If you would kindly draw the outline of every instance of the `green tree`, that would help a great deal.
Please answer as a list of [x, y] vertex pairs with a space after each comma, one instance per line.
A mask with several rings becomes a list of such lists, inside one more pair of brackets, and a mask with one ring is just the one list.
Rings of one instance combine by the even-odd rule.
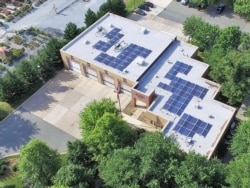
[[231, 161], [230, 162], [227, 167], [228, 173], [227, 177], [227, 181], [230, 185], [230, 187], [234, 187], [249, 188], [250, 186], [250, 154], [249, 152], [240, 155], [236, 157]]
[[228, 103], [232, 105], [236, 104], [241, 102], [246, 95], [249, 94], [250, 80], [250, 76], [249, 72], [250, 68], [250, 63], [249, 59], [250, 53], [242, 53], [238, 51], [234, 50], [227, 51], [226, 55], [224, 50], [220, 48], [214, 48], [209, 52], [205, 54], [205, 62], [211, 65], [211, 68], [209, 74], [212, 79], [222, 85], [221, 90], [222, 95], [228, 98]]
[[29, 184], [33, 186], [35, 188], [39, 188], [51, 185], [52, 181], [52, 177], [56, 174], [58, 169], [60, 168], [61, 160], [58, 153], [54, 150], [50, 149], [45, 143], [41, 141], [36, 139], [33, 139], [29, 141], [27, 145], [23, 146], [20, 151], [20, 160], [18, 164], [19, 173], [18, 173], [20, 177], [24, 182]]
[[79, 33], [80, 35], [80, 31], [77, 27], [76, 24], [75, 24], [71, 22], [69, 22], [66, 26], [65, 30], [64, 31], [64, 39], [68, 42], [75, 38]]
[[105, 186], [116, 188], [126, 188], [128, 187], [139, 188], [141, 183], [140, 184], [140, 180], [138, 177], [140, 171], [138, 163], [140, 159], [135, 152], [133, 148], [127, 147], [127, 148], [115, 150], [108, 158], [107, 161], [102, 161], [99, 166], [100, 176], [104, 181]]
[[140, 158], [139, 166], [140, 172], [138, 175], [143, 187], [174, 187], [176, 184], [174, 178], [177, 167], [178, 168], [179, 164], [182, 159], [182, 153], [179, 149], [177, 142], [172, 137], [168, 137], [164, 138], [163, 134], [159, 132], [155, 133], [147, 133], [143, 134], [135, 145], [135, 151]]
[[233, 6], [234, 12], [239, 13], [239, 14], [244, 16], [245, 18], [249, 20], [250, 18], [250, 3], [249, 1], [235, 0], [233, 2]]
[[80, 117], [80, 128], [82, 129], [82, 133], [83, 137], [84, 138], [90, 134], [95, 128], [97, 121], [103, 116], [105, 112], [113, 113], [114, 114], [118, 114], [118, 110], [116, 109], [115, 104], [111, 99], [103, 99], [100, 101], [94, 101], [88, 104], [85, 109], [81, 112]]
[[36, 68], [38, 72], [39, 77], [44, 80], [47, 80], [53, 77], [55, 74], [56, 69], [55, 68], [51, 62], [50, 62], [46, 52], [43, 50], [39, 51], [38, 50], [38, 55], [36, 57], [32, 58], [31, 62]]
[[245, 153], [250, 153], [250, 120], [246, 120], [248, 121], [241, 121], [238, 126], [237, 125], [236, 131], [232, 140], [232, 143], [230, 147], [230, 150], [234, 156], [238, 156]]
[[67, 150], [68, 148], [67, 155], [67, 160], [69, 163], [83, 166], [89, 169], [94, 169], [95, 163], [93, 160], [93, 154], [90, 152], [89, 151], [86, 145], [83, 141], [79, 140], [77, 140], [73, 142], [68, 142], [67, 145]]
[[90, 9], [88, 9], [85, 15], [85, 19], [84, 24], [85, 22], [86, 27], [88, 27], [94, 23], [98, 20], [97, 15], [94, 13], [96, 12], [94, 12]]
[[27, 86], [24, 80], [18, 75], [17, 75], [15, 71], [8, 71], [6, 75], [2, 78], [0, 80], [0, 97], [2, 101], [11, 103], [16, 102], [16, 101], [21, 99], [28, 91], [28, 88], [25, 86]]
[[203, 187], [222, 187], [226, 185], [225, 181], [226, 177], [226, 173], [224, 165], [217, 159], [213, 158], [213, 159], [208, 160], [203, 156], [195, 154], [196, 153], [191, 152], [185, 156], [185, 160], [182, 161], [181, 164], [177, 170], [175, 177], [178, 187], [188, 188], [191, 187], [193, 188], [198, 187], [196, 188]]
[[52, 38], [46, 45], [44, 49], [43, 49], [46, 55], [46, 59], [50, 65], [50, 66], [54, 66], [56, 68], [62, 68], [64, 66], [61, 58], [60, 49], [65, 45], [65, 41], [54, 38]]
[[95, 128], [90, 134], [85, 136], [84, 139], [86, 143], [89, 147], [89, 150], [94, 153], [96, 159], [100, 161], [101, 160], [116, 149], [121, 148], [135, 144], [134, 143], [136, 138], [136, 134], [128, 124], [118, 116], [114, 114], [109, 113], [105, 113], [101, 118], [99, 118], [96, 124]]
[[21, 77], [22, 77], [25, 82], [26, 85], [29, 90], [33, 90], [35, 85], [36, 86], [39, 82], [39, 74], [37, 69], [30, 61], [24, 60], [23, 60], [16, 69], [16, 73]]
[[217, 48], [222, 48], [225, 52], [229, 50], [236, 49], [238, 49], [239, 44], [240, 46], [241, 37], [242, 33], [239, 26], [230, 26], [228, 27], [223, 29], [218, 33], [218, 37], [216, 39], [214, 47]]
[[106, 14], [106, 13], [110, 12], [120, 16], [125, 17], [126, 15], [126, 7], [123, 0], [107, 0], [107, 2], [102, 4], [99, 9], [98, 14], [97, 12], [97, 17], [99, 18]]
[[238, 50], [242, 52], [247, 52], [250, 48], [250, 42], [249, 44], [250, 39], [250, 35], [249, 33], [245, 33], [243, 32], [241, 36], [240, 45], [239, 43]]
[[219, 27], [214, 25], [214, 26], [208, 23], [207, 23], [199, 17], [191, 16], [185, 20], [183, 30], [185, 35], [190, 36], [190, 39], [191, 43], [197, 46], [202, 50], [208, 50], [213, 46], [217, 36], [220, 30], [219, 31]]
[[174, 139], [168, 137], [164, 139], [162, 133], [144, 133], [141, 137], [136, 143], [133, 148], [131, 147], [123, 149], [116, 150], [108, 157], [106, 161], [101, 161], [99, 171], [100, 169], [100, 177], [104, 180], [105, 184], [111, 187], [153, 187], [176, 187], [175, 178], [175, 174], [183, 155]]
[[11, 105], [5, 102], [0, 102], [0, 121], [1, 121], [6, 117], [14, 110]]
[[54, 182], [55, 184], [72, 188], [88, 188], [89, 186], [88, 182], [91, 181], [93, 181], [93, 178], [89, 172], [83, 167], [79, 165], [73, 164], [68, 164], [68, 165], [61, 167], [58, 171], [54, 178]]

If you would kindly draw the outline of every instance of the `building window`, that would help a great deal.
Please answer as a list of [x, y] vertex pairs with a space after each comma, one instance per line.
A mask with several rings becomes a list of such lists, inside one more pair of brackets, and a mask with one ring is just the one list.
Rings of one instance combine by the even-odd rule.
[[108, 75], [108, 71], [107, 70], [103, 71], [106, 72], [104, 73]]
[[87, 66], [90, 66], [90, 63], [87, 63]]
[[123, 80], [124, 82], [128, 82], [127, 81], [124, 77]]

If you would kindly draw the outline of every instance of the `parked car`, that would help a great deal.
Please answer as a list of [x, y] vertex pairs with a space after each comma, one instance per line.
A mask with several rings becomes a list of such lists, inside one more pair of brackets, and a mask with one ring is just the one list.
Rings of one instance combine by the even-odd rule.
[[155, 6], [152, 2], [148, 2], [148, 1], [144, 3], [145, 5], [151, 8], [154, 8]]
[[186, 5], [188, 4], [189, 0], [181, 0], [181, 4]]
[[145, 16], [146, 14], [142, 9], [138, 8], [133, 11], [136, 13], [136, 14]]
[[150, 9], [147, 5], [143, 4], [142, 4], [137, 7], [145, 11], [150, 11]]
[[218, 5], [216, 9], [216, 13], [219, 14], [221, 14], [225, 8], [225, 4], [222, 3]]

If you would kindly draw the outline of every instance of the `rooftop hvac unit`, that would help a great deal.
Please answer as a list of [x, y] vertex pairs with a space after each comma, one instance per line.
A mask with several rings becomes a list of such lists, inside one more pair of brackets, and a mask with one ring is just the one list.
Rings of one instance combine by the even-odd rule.
[[140, 33], [145, 34], [147, 33], [147, 29], [144, 27], [142, 27], [139, 29]]

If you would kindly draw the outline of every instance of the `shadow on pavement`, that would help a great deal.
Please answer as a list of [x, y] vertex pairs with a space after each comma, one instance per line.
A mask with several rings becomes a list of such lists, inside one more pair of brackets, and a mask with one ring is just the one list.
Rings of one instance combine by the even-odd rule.
[[20, 111], [16, 111], [8, 118], [3, 122], [0, 125], [0, 159], [8, 153], [11, 154], [17, 153], [21, 146], [27, 143], [32, 137], [38, 133], [40, 129], [37, 127], [35, 122], [32, 122], [28, 120], [23, 117]]

